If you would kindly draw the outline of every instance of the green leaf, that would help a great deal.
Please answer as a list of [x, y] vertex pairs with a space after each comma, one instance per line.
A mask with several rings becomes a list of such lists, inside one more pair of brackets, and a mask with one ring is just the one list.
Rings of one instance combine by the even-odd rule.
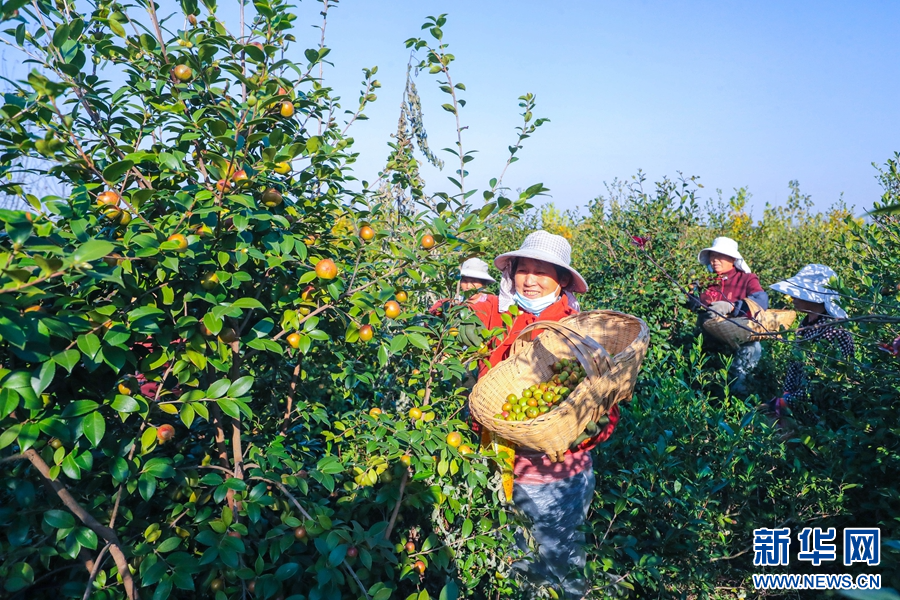
[[441, 591], [439, 596], [439, 600], [457, 600], [459, 596], [459, 588], [454, 580], [450, 580], [444, 587]]
[[72, 259], [75, 263], [90, 262], [103, 257], [109, 254], [114, 250], [115, 246], [111, 243], [107, 241], [96, 239], [92, 239], [78, 247], [72, 255]]
[[283, 581], [289, 579], [295, 575], [299, 569], [299, 565], [296, 563], [287, 563], [280, 566], [276, 571], [275, 576], [278, 580]]
[[4, 387], [5, 388], [0, 389], [0, 419], [4, 418], [17, 409], [20, 402], [20, 396], [12, 389]]
[[207, 397], [211, 399], [218, 399], [225, 395], [228, 391], [232, 383], [228, 380], [223, 378], [218, 380], [212, 384], [207, 392]]
[[123, 413], [132, 413], [140, 411], [140, 406], [136, 400], [132, 396], [118, 395], [111, 404], [111, 407], [118, 412]]
[[474, 527], [473, 523], [470, 519], [466, 519], [463, 524], [461, 530], [461, 534], [463, 538], [470, 536], [472, 532]]
[[78, 337], [76, 342], [78, 347], [89, 359], [94, 360], [101, 349], [101, 342], [99, 338], [91, 332]]
[[240, 419], [240, 411], [238, 406], [236, 402], [223, 398], [217, 400], [218, 405], [223, 412], [228, 415], [236, 419]]
[[87, 527], [78, 527], [75, 531], [75, 536], [81, 545], [90, 549], [96, 550], [98, 543], [98, 537], [96, 533]]
[[228, 395], [231, 397], [237, 397], [244, 396], [251, 388], [255, 379], [250, 376], [244, 376], [234, 381], [230, 386], [228, 390]]
[[68, 512], [61, 510], [54, 509], [44, 512], [44, 522], [49, 526], [56, 529], [68, 529], [75, 526], [75, 518]]
[[62, 416], [65, 418], [69, 418], [81, 416], [94, 411], [100, 406], [97, 402], [90, 400], [81, 400], [70, 403], [63, 411]]
[[170, 465], [171, 460], [166, 458], [153, 458], [146, 462], [142, 470], [142, 472], [158, 478], [168, 478], [173, 477], [175, 473], [174, 468]]
[[155, 550], [160, 553], [165, 553], [173, 551], [181, 545], [181, 538], [174, 536], [169, 538], [168, 538], [161, 543], [159, 545]]
[[105, 421], [102, 415], [97, 411], [85, 416], [82, 422], [83, 430], [85, 435], [94, 447], [99, 446], [100, 442], [105, 435], [106, 427]]
[[407, 333], [408, 341], [418, 348], [424, 350], [428, 350], [430, 346], [427, 338], [420, 334], [416, 333]]
[[71, 373], [73, 368], [80, 362], [81, 354], [77, 349], [69, 349], [52, 356], [52, 360], [57, 364], [61, 366]]
[[110, 183], [115, 183], [130, 169], [135, 165], [131, 160], [122, 160], [111, 164], [103, 170], [103, 176], [106, 181]]

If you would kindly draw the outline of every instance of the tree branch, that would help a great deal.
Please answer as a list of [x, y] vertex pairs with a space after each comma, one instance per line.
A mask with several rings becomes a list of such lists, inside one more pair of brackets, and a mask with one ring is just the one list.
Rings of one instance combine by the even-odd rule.
[[137, 600], [137, 591], [127, 561], [121, 549], [121, 544], [114, 530], [104, 526], [82, 507], [63, 484], [50, 476], [49, 467], [37, 452], [32, 448], [23, 453], [28, 460], [38, 469], [47, 484], [57, 495], [66, 507], [86, 526], [107, 542], [109, 550], [115, 561], [120, 575], [123, 581], [128, 600]]

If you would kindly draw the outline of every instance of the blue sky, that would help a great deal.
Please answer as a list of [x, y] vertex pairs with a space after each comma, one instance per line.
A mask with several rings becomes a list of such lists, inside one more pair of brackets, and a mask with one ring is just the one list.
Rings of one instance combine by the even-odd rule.
[[[387, 157], [389, 135], [395, 131], [409, 54], [403, 40], [418, 35], [425, 16], [449, 13], [444, 35], [457, 59], [452, 66], [454, 81], [467, 85], [463, 115], [465, 150], [479, 150], [467, 181], [481, 188], [501, 170], [520, 121], [517, 97], [527, 91], [537, 95], [536, 116], [550, 119], [526, 145], [504, 181], [515, 190], [542, 181], [559, 208], [581, 208], [615, 178], [628, 179], [642, 169], [651, 182], [664, 176], [699, 175], [704, 197], [715, 197], [717, 187], [728, 197], [736, 187], [748, 186], [756, 217], [765, 203], [783, 204], [792, 178], [824, 210], [841, 197], [860, 214], [881, 196], [872, 162], [881, 164], [899, 150], [900, 114], [900, 63], [897, 59], [896, 25], [900, 20], [900, 2], [881, 2], [581, 1], [559, 2], [468, 0], [344, 0], [329, 13], [326, 40], [334, 66], [325, 68], [326, 83], [337, 90], [347, 108], [356, 107], [363, 67], [379, 66], [379, 100], [366, 111], [370, 119], [350, 129], [361, 157], [355, 172], [360, 179], [373, 180]], [[433, 76], [422, 73], [417, 81], [432, 149], [453, 146], [455, 131], [452, 116], [439, 107], [445, 100]], [[291, 58], [303, 63], [302, 50], [318, 45], [321, 4], [308, 0], [297, 5], [299, 16]], [[442, 173], [428, 166], [422, 169], [430, 191], [452, 191], [445, 177], [453, 174], [452, 157], [444, 155], [448, 164]], [[236, 23], [236, 1], [219, 0], [219, 18]], [[165, 0], [160, 14], [169, 13], [174, 2]]]
[[[519, 118], [516, 97], [527, 91], [538, 95], [536, 115], [552, 119], [527, 144], [505, 181], [514, 188], [544, 182], [558, 207], [580, 207], [603, 190], [603, 182], [630, 177], [642, 168], [652, 180], [679, 172], [699, 176], [709, 197], [720, 187], [727, 197], [735, 187], [749, 186], [757, 217], [765, 203], [782, 204], [788, 195], [788, 181], [795, 178], [820, 208], [826, 208], [841, 196], [860, 213], [881, 195], [871, 162], [882, 163], [899, 149], [900, 120], [896, 25], [900, 20], [900, 2], [585, 2], [412, 1], [366, 2], [345, 0], [330, 14], [326, 37], [335, 67], [326, 69], [326, 80], [354, 105], [360, 80], [359, 67], [378, 65], [382, 88], [367, 121], [352, 129], [363, 157], [358, 168], [360, 177], [377, 171], [386, 156], [386, 137], [395, 130], [408, 53], [402, 41], [417, 34], [425, 16], [449, 13], [444, 35], [457, 59], [453, 66], [455, 79], [466, 83], [468, 105], [462, 110], [466, 148], [480, 150], [469, 177], [481, 186], [501, 168]], [[455, 135], [451, 115], [438, 108], [444, 100], [427, 74], [420, 75], [417, 84], [423, 98], [426, 126], [433, 149], [451, 146]], [[448, 188], [449, 165], [442, 173], [430, 168], [423, 172], [432, 192]], [[303, 23], [315, 24], [320, 4], [308, 1], [297, 6]], [[311, 28], [306, 38], [300, 27], [298, 52], [319, 39]]]

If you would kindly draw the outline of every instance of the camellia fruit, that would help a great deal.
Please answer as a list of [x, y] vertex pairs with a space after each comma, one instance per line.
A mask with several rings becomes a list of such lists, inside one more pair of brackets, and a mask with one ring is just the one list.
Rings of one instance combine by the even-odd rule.
[[337, 274], [337, 268], [334, 262], [330, 259], [322, 259], [316, 264], [315, 269], [316, 274], [320, 279], [329, 280], [334, 279]]
[[262, 194], [262, 203], [269, 208], [273, 208], [278, 206], [282, 204], [283, 200], [282, 194], [277, 190], [273, 188], [270, 188]]
[[407, 553], [410, 554], [416, 552], [416, 546], [414, 542], [410, 541], [406, 543], [404, 547]]
[[187, 81], [191, 79], [193, 74], [192, 69], [188, 66], [183, 64], [179, 64], [173, 69], [173, 73], [178, 80], [183, 81]]
[[411, 456], [407, 454], [405, 454], [400, 456], [400, 462], [405, 466], [409, 467], [411, 464]]
[[426, 250], [430, 249], [435, 246], [435, 241], [432, 235], [427, 234], [422, 237], [421, 242], [421, 246]]
[[374, 408], [370, 409], [369, 414], [371, 417], [376, 418], [384, 412], [381, 409], [377, 407], [372, 407]]
[[371, 325], [363, 325], [359, 330], [359, 339], [364, 342], [367, 342], [372, 340], [374, 336], [374, 330]]
[[414, 407], [409, 410], [408, 416], [412, 420], [417, 420], [421, 419], [423, 415], [423, 411], [418, 407]]
[[223, 327], [219, 334], [219, 338], [224, 342], [229, 344], [237, 340], [238, 338], [237, 332], [231, 327]]
[[286, 101], [281, 103], [279, 111], [281, 116], [285, 118], [289, 118], [293, 116], [295, 110], [293, 105], [290, 101]]
[[188, 242], [186, 238], [183, 234], [173, 234], [167, 238], [167, 241], [176, 242], [177, 245], [175, 249], [178, 252], [183, 252], [187, 250], [188, 246]]
[[413, 568], [416, 572], [420, 574], [420, 575], [424, 573], [426, 569], [426, 564], [422, 561], [420, 560], [415, 562]]
[[460, 455], [464, 456], [474, 453], [473, 449], [469, 446], [465, 444], [463, 444], [458, 447], [458, 451]]
[[287, 342], [292, 348], [297, 349], [300, 343], [301, 337], [299, 333], [294, 332], [287, 336]]
[[359, 235], [363, 240], [368, 241], [372, 240], [375, 236], [375, 231], [369, 226], [364, 226], [360, 228]]
[[396, 292], [395, 297], [398, 303], [404, 303], [408, 300], [408, 296], [407, 294], [404, 290], [401, 290]]
[[122, 211], [117, 208], [106, 208], [103, 213], [104, 217], [112, 221], [118, 221], [122, 215]]
[[248, 181], [249, 177], [244, 169], [239, 169], [241, 170], [236, 171], [232, 177], [232, 181], [236, 183], [242, 183]]
[[461, 445], [462, 441], [462, 435], [458, 432], [450, 432], [446, 437], [446, 443], [452, 447], [457, 448]]
[[304, 540], [307, 536], [307, 532], [306, 528], [302, 526], [298, 526], [298, 527], [294, 529], [293, 534], [296, 540]]
[[388, 318], [395, 319], [400, 315], [401, 311], [400, 305], [395, 301], [388, 301], [384, 306], [385, 314]]
[[60, 448], [63, 446], [63, 442], [57, 438], [52, 438], [49, 443], [50, 447], [54, 449], [55, 450]]
[[346, 552], [346, 556], [350, 558], [355, 558], [358, 554], [358, 550], [355, 546], [350, 546], [347, 550]]
[[164, 424], [157, 428], [156, 435], [159, 444], [163, 444], [167, 442], [173, 438], [175, 434], [175, 431], [173, 426], [169, 424]]
[[217, 578], [210, 581], [210, 590], [214, 592], [220, 592], [224, 587], [224, 580]]
[[120, 198], [119, 194], [112, 190], [108, 190], [98, 195], [97, 200], [97, 204], [105, 206], [116, 206], [119, 204]]

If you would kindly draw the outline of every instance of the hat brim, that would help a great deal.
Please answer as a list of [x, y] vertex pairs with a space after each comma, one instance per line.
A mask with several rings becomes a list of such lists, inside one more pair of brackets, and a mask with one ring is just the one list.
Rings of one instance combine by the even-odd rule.
[[494, 266], [502, 272], [514, 258], [529, 258], [546, 262], [565, 269], [572, 275], [573, 280], [567, 290], [576, 293], [586, 293], [588, 290], [588, 286], [585, 280], [578, 271], [571, 267], [560, 262], [553, 254], [539, 250], [517, 250], [512, 252], [501, 254], [494, 259]]
[[483, 281], [494, 283], [497, 281], [491, 277], [491, 276], [485, 273], [477, 271], [465, 269], [460, 269], [460, 277], [466, 277]]
[[841, 319], [847, 318], [847, 313], [835, 302], [834, 298], [837, 294], [833, 292], [827, 292], [822, 289], [816, 284], [807, 280], [802, 280], [795, 278], [791, 278], [774, 284], [768, 287], [775, 291], [782, 293], [791, 297], [810, 302], [823, 304], [827, 313], [834, 318]]

